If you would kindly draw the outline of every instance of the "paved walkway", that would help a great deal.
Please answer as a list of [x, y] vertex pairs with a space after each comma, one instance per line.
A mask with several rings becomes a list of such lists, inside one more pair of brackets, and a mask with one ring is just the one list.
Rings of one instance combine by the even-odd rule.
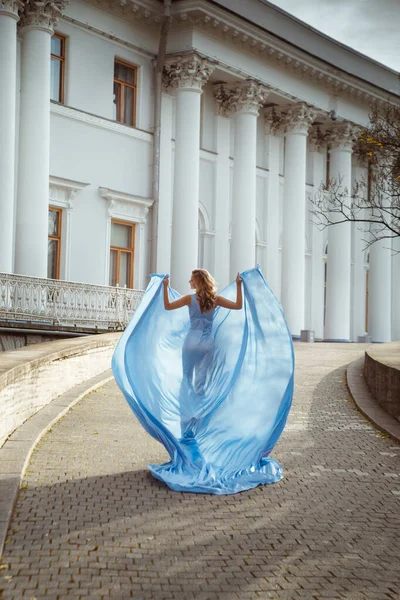
[[294, 405], [285, 431], [273, 454], [285, 468], [284, 481], [234, 496], [212, 496], [174, 493], [149, 475], [145, 464], [167, 459], [162, 447], [143, 432], [113, 382], [83, 400], [46, 435], [34, 453], [20, 495], [8, 535], [0, 575], [3, 599], [80, 598], [207, 600], [282, 599], [400, 599], [400, 446], [376, 431], [357, 411], [346, 390], [344, 365], [360, 356], [363, 350], [359, 345], [297, 344], [297, 375]]

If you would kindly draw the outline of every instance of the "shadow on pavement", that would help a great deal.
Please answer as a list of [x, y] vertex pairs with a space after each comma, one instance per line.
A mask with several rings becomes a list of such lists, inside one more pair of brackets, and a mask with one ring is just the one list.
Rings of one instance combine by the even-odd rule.
[[400, 475], [400, 455], [390, 457], [393, 442], [383, 439], [357, 412], [350, 400], [344, 400], [344, 367], [330, 373], [314, 388], [312, 404], [297, 400], [286, 429], [273, 455], [286, 468], [283, 482], [231, 496], [211, 496], [173, 492], [142, 470], [63, 482], [47, 487], [30, 487], [21, 491], [9, 532], [3, 559], [11, 568], [1, 573], [4, 598], [81, 597], [107, 597], [118, 599], [208, 598], [226, 600], [250, 598], [320, 599], [325, 598], [399, 598], [397, 565], [400, 557], [400, 522], [398, 516], [398, 498], [391, 491], [397, 487], [384, 473], [397, 470]]

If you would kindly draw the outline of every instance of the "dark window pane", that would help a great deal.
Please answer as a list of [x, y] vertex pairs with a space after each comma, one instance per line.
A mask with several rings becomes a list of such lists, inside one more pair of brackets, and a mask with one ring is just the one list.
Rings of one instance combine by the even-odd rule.
[[115, 62], [114, 74], [114, 78], [120, 81], [132, 84], [132, 86], [135, 82], [135, 69], [117, 62]]
[[111, 250], [110, 253], [110, 262], [109, 281], [109, 285], [114, 286], [118, 283], [117, 274], [117, 258], [118, 254], [116, 250]]
[[113, 104], [114, 102], [113, 110], [114, 120], [122, 121], [121, 120], [120, 110], [121, 100], [121, 84], [114, 82], [114, 95]]
[[133, 118], [134, 93], [134, 89], [126, 86], [124, 86], [124, 108], [123, 123], [133, 126], [134, 125]]
[[51, 91], [50, 96], [51, 100], [59, 102], [61, 101], [61, 70], [62, 66], [60, 61], [54, 58], [51, 58]]
[[47, 277], [53, 279], [57, 279], [57, 258], [58, 240], [48, 240], [48, 260]]
[[59, 38], [53, 36], [51, 39], [51, 54], [53, 54], [57, 56], [62, 56], [62, 40]]
[[121, 248], [131, 248], [131, 235], [132, 229], [130, 226], [118, 223], [112, 223], [111, 230], [111, 246]]
[[119, 282], [121, 287], [129, 287], [129, 283], [131, 267], [131, 253], [120, 252], [120, 265]]
[[48, 235], [51, 236], [56, 236], [58, 235], [59, 227], [59, 211], [49, 210], [48, 213]]

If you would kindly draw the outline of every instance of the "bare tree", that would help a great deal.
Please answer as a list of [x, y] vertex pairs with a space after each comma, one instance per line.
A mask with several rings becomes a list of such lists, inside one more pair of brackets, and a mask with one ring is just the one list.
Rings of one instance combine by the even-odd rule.
[[354, 152], [368, 167], [368, 175], [355, 182], [352, 190], [346, 189], [341, 178], [332, 179], [321, 185], [316, 195], [311, 201], [313, 205], [312, 214], [317, 225], [323, 228], [346, 222], [360, 223], [360, 227], [366, 234], [365, 238], [366, 248], [378, 240], [396, 238], [400, 237], [400, 105], [386, 103], [382, 106], [374, 106], [370, 114], [370, 125], [360, 131], [354, 147]]

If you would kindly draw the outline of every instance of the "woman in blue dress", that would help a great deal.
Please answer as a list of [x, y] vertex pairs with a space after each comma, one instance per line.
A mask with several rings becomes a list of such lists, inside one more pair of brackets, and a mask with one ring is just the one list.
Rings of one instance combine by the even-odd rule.
[[212, 324], [216, 309], [220, 306], [231, 310], [241, 310], [243, 305], [241, 284], [242, 280], [238, 272], [236, 279], [236, 285], [237, 289], [235, 302], [224, 297], [216, 295], [216, 284], [209, 272], [204, 269], [194, 269], [189, 280], [190, 287], [197, 293], [184, 296], [172, 302], [170, 301], [168, 292], [169, 278], [165, 277], [163, 281], [164, 287], [164, 306], [166, 310], [175, 310], [185, 306], [189, 306], [190, 328], [183, 345], [182, 358], [184, 383], [199, 397], [204, 396], [207, 383], [207, 374], [213, 358], [214, 342], [212, 331]]
[[237, 275], [236, 281], [217, 295], [214, 279], [203, 269], [194, 269], [189, 283], [196, 293], [182, 297], [170, 287], [168, 275], [153, 275], [141, 303], [120, 339], [112, 360], [114, 375], [131, 408], [145, 429], [167, 449], [171, 460], [161, 465], [148, 465], [154, 477], [164, 482], [173, 490], [218, 494], [232, 494], [264, 484], [278, 482], [282, 477], [282, 467], [269, 456], [284, 427], [292, 401], [294, 362], [292, 342], [279, 302], [266, 283], [259, 266]]

